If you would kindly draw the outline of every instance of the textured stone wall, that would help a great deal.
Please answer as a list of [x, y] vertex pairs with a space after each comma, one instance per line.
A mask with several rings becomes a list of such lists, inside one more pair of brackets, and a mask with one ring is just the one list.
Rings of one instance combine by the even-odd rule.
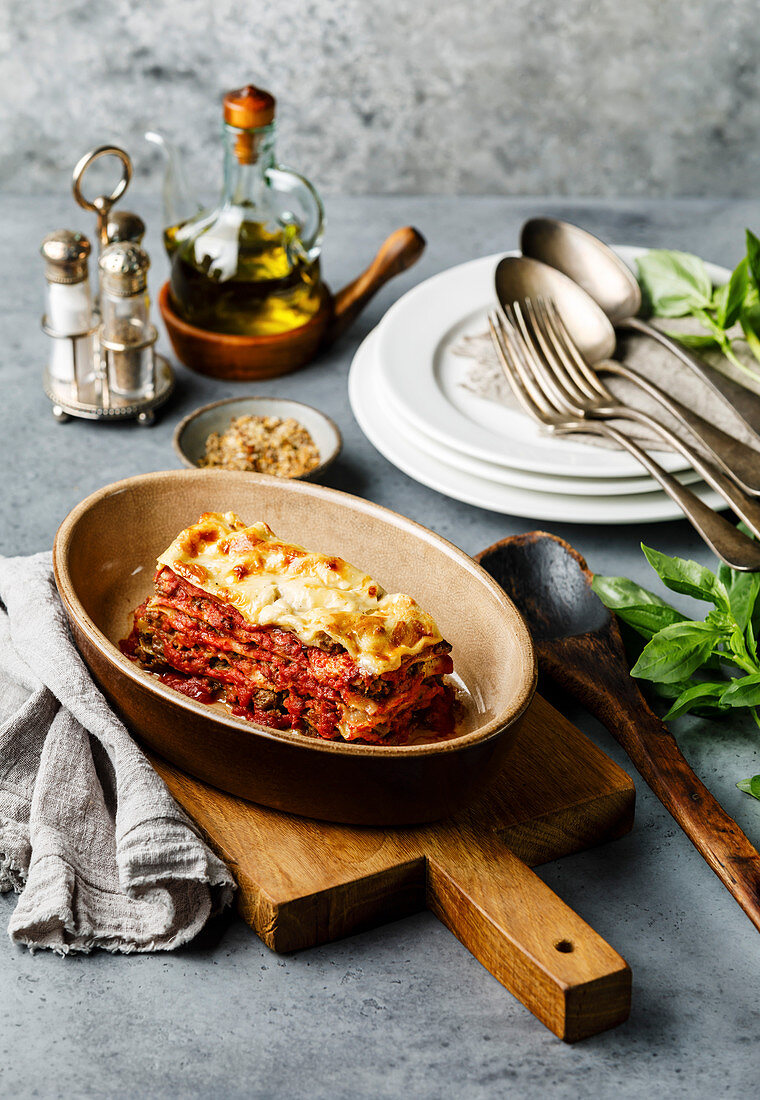
[[0, 184], [11, 191], [57, 189], [80, 152], [101, 141], [120, 140], [131, 150], [148, 186], [158, 183], [160, 163], [141, 136], [151, 126], [177, 138], [200, 190], [217, 186], [220, 92], [254, 79], [279, 97], [281, 159], [307, 172], [324, 191], [592, 195], [716, 195], [753, 197], [760, 189], [760, 81], [756, 72], [760, 41], [760, 8], [751, 0], [344, 0], [0, 0]]

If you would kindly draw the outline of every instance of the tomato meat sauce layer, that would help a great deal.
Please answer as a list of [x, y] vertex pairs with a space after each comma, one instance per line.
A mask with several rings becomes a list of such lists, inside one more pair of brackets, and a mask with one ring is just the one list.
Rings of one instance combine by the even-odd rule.
[[168, 566], [160, 566], [154, 578], [154, 594], [135, 610], [131, 635], [120, 645], [124, 653], [174, 689], [202, 703], [223, 702], [237, 715], [275, 729], [291, 729], [327, 739], [403, 744], [414, 730], [424, 727], [432, 739], [451, 736], [454, 724], [454, 691], [444, 678], [452, 669], [448, 643], [442, 641], [422, 656], [408, 658], [398, 669], [378, 675], [364, 672], [347, 652], [326, 637], [322, 646], [306, 646], [292, 633], [274, 626], [255, 626], [234, 609], [174, 573]]

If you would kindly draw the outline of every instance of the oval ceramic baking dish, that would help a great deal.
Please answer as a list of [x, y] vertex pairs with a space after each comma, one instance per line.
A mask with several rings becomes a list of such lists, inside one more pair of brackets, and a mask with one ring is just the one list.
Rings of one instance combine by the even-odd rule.
[[[188, 470], [145, 474], [120, 481], [95, 492], [71, 511], [58, 530], [53, 551], [56, 580], [77, 644], [97, 683], [126, 724], [149, 748], [187, 772], [223, 790], [284, 811], [345, 823], [384, 825], [410, 824], [445, 817], [467, 802], [483, 784], [512, 743], [516, 727], [535, 690], [535, 659], [528, 629], [509, 598], [484, 570], [455, 546], [405, 517], [359, 498], [308, 483], [220, 470]], [[438, 743], [386, 746], [339, 743], [259, 726], [232, 715], [222, 704], [206, 705], [179, 694], [123, 656], [117, 645], [129, 632], [131, 613], [150, 591], [157, 557], [178, 533], [206, 511], [236, 511], [248, 524], [263, 518], [280, 537], [315, 550], [337, 554], [369, 573], [389, 591], [405, 591], [432, 615], [451, 646], [455, 672], [467, 688], [468, 705], [460, 736]]]

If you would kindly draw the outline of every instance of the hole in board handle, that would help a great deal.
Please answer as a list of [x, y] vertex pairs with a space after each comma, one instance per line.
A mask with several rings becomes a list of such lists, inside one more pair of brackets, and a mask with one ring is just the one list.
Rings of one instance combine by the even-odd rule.
[[555, 942], [554, 946], [556, 950], [562, 953], [570, 953], [574, 951], [574, 944], [570, 941], [566, 939], [563, 939]]

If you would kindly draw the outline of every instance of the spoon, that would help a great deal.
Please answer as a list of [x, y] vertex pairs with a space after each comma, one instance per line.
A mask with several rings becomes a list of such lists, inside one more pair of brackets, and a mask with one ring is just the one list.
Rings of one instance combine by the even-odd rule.
[[752, 496], [760, 496], [760, 453], [712, 424], [649, 381], [623, 364], [613, 360], [616, 347], [615, 330], [607, 314], [585, 289], [556, 267], [527, 256], [506, 256], [498, 264], [495, 276], [496, 294], [503, 308], [517, 300], [542, 298], [553, 300], [571, 337], [583, 356], [594, 369], [623, 377], [652, 396], [697, 438], [701, 441], [724, 472]]
[[622, 746], [646, 782], [760, 931], [760, 855], [740, 828], [692, 771], [665, 724], [649, 708], [635, 680], [631, 676], [616, 619], [591, 590], [592, 575], [582, 557], [567, 543], [553, 535], [538, 531], [504, 539], [478, 554], [476, 560], [506, 591], [526, 620], [536, 649], [540, 671], [558, 682], [602, 722]]
[[521, 250], [523, 254], [548, 264], [562, 272], [584, 289], [598, 304], [615, 327], [632, 330], [651, 337], [674, 354], [682, 363], [698, 374], [720, 399], [726, 403], [760, 442], [760, 397], [695, 357], [676, 340], [637, 316], [642, 306], [641, 290], [635, 276], [627, 266], [607, 245], [590, 233], [572, 224], [555, 219], [541, 217], [528, 220], [521, 230]]

